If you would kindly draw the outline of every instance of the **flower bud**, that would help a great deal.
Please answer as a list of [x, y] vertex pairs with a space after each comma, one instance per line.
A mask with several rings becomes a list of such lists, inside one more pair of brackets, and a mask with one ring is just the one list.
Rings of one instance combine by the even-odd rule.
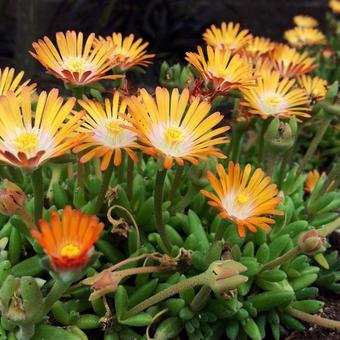
[[320, 55], [322, 60], [328, 60], [333, 61], [335, 54], [334, 49], [330, 46], [326, 46], [321, 50]]
[[301, 251], [302, 252], [307, 255], [313, 255], [317, 253], [320, 249], [323, 243], [324, 243], [324, 239], [320, 236], [316, 230], [309, 230], [300, 236], [298, 241], [298, 245]]
[[225, 291], [237, 288], [240, 285], [246, 282], [248, 280], [247, 276], [240, 275], [238, 274], [247, 270], [247, 269], [244, 265], [232, 260], [226, 260], [224, 261], [216, 261], [212, 263], [209, 267], [206, 272], [207, 278], [207, 284], [215, 293], [219, 294]]
[[26, 199], [25, 193], [21, 189], [21, 188], [4, 178], [3, 183], [5, 189], [0, 189], [0, 213], [7, 216], [11, 216], [17, 213], [23, 209]]

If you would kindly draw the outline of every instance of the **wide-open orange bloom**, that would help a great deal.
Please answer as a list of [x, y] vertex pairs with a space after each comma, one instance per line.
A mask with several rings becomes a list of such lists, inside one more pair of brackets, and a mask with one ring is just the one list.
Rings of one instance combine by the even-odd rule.
[[212, 193], [206, 190], [200, 192], [211, 200], [207, 203], [221, 211], [219, 215], [232, 221], [237, 225], [238, 230], [240, 237], [245, 237], [247, 228], [252, 232], [256, 232], [256, 228], [261, 228], [268, 231], [272, 230], [270, 225], [276, 222], [269, 215], [284, 215], [280, 210], [275, 209], [282, 199], [278, 196], [278, 191], [275, 184], [270, 184], [271, 179], [268, 175], [266, 178], [262, 169], [258, 168], [251, 174], [252, 170], [251, 165], [247, 164], [242, 172], [239, 165], [229, 161], [227, 173], [221, 164], [216, 165], [218, 176], [217, 178], [212, 172], [208, 171], [208, 179], [212, 188], [215, 193]]
[[57, 212], [53, 210], [50, 215], [50, 223], [42, 218], [39, 222], [40, 231], [35, 230], [31, 230], [31, 234], [39, 243], [43, 248], [45, 252], [49, 257], [52, 265], [57, 272], [61, 272], [71, 270], [77, 270], [81, 269], [87, 265], [91, 257], [93, 250], [93, 246], [100, 236], [101, 232], [105, 225], [98, 222], [96, 216], [91, 216], [76, 210], [72, 210], [71, 206], [66, 206], [63, 211], [61, 221]]
[[111, 161], [117, 166], [121, 164], [122, 158], [122, 151], [125, 151], [135, 162], [138, 158], [133, 149], [138, 148], [137, 139], [137, 133], [123, 127], [131, 124], [123, 117], [126, 115], [127, 104], [125, 98], [120, 99], [120, 93], [116, 90], [111, 101], [107, 98], [105, 100], [105, 105], [91, 100], [79, 100], [79, 104], [85, 109], [86, 113], [83, 119], [83, 122], [78, 132], [89, 133], [87, 138], [74, 148], [74, 152], [80, 152], [84, 150], [89, 149], [80, 159], [81, 162], [86, 162], [94, 157], [98, 157], [102, 158], [101, 167], [102, 171], [106, 170]]
[[112, 35], [105, 38], [101, 37], [95, 42], [95, 45], [99, 44], [108, 45], [108, 57], [112, 65], [120, 67], [120, 69], [125, 70], [135, 66], [147, 66], [152, 63], [149, 59], [153, 58], [156, 55], [152, 54], [147, 54], [146, 48], [149, 43], [144, 41], [140, 38], [136, 40], [134, 35], [132, 34], [124, 38], [121, 33], [113, 33]]
[[263, 37], [253, 37], [244, 48], [242, 51], [242, 55], [244, 55], [249, 58], [250, 58], [251, 61], [255, 62], [260, 58], [268, 55], [268, 53], [274, 49], [275, 45], [270, 39]]
[[106, 72], [112, 69], [111, 63], [108, 59], [108, 55], [109, 47], [105, 44], [101, 44], [97, 46], [93, 47], [95, 37], [94, 33], [90, 34], [86, 40], [85, 46], [83, 40], [83, 35], [81, 32], [77, 33], [74, 31], [67, 31], [66, 34], [59, 32], [56, 35], [56, 39], [57, 47], [52, 43], [50, 39], [46, 36], [41, 40], [32, 44], [35, 52], [30, 52], [32, 56], [38, 60], [43, 66], [55, 76], [63, 80], [68, 83], [75, 85], [85, 85], [103, 79], [115, 79], [123, 77], [122, 75], [106, 75]]
[[197, 165], [200, 159], [206, 159], [210, 156], [215, 156], [221, 158], [226, 158], [215, 145], [228, 142], [226, 135], [220, 136], [230, 129], [228, 126], [215, 128], [224, 117], [219, 112], [209, 113], [211, 106], [207, 101], [201, 101], [197, 96], [189, 106], [189, 89], [184, 89], [181, 94], [176, 87], [171, 93], [165, 88], [157, 87], [155, 100], [145, 89], [141, 89], [141, 97], [132, 97], [127, 99], [130, 113], [132, 117], [128, 118], [135, 127], [132, 131], [136, 131], [141, 141], [145, 145], [141, 148], [145, 153], [164, 158], [164, 168], [171, 168], [174, 160], [183, 167], [185, 160]]
[[325, 44], [326, 42], [326, 38], [324, 34], [318, 30], [314, 28], [299, 27], [295, 27], [295, 28], [285, 31], [284, 36], [284, 37], [292, 47], [300, 48], [304, 46], [317, 45]]

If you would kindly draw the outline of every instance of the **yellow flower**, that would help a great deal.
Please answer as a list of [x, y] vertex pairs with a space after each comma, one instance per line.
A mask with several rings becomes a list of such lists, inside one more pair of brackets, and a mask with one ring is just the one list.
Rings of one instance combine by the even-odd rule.
[[208, 45], [219, 48], [225, 50], [230, 50], [232, 53], [236, 52], [245, 46], [251, 39], [251, 34], [249, 34], [249, 30], [245, 29], [240, 30], [240, 24], [231, 22], [230, 21], [227, 25], [224, 21], [218, 29], [214, 24], [203, 33], [203, 38]]
[[135, 161], [138, 159], [136, 153], [131, 149], [140, 147], [137, 143], [137, 133], [127, 129], [123, 126], [131, 125], [128, 121], [123, 118], [127, 107], [126, 100], [124, 99], [120, 101], [120, 95], [118, 91], [113, 94], [112, 104], [109, 99], [105, 99], [105, 106], [97, 102], [90, 100], [87, 101], [79, 100], [79, 104], [85, 109], [87, 113], [84, 117], [82, 125], [78, 132], [89, 133], [87, 138], [74, 148], [75, 153], [91, 148], [91, 150], [87, 151], [80, 159], [81, 162], [86, 162], [95, 157], [102, 157], [101, 170], [106, 170], [113, 155], [113, 162], [117, 167], [121, 162], [121, 155], [123, 150], [127, 152], [130, 157]]
[[275, 223], [275, 220], [265, 215], [283, 215], [281, 211], [275, 209], [282, 199], [276, 195], [279, 193], [275, 184], [270, 184], [271, 178], [266, 177], [262, 169], [258, 168], [251, 174], [252, 169], [250, 164], [246, 165], [243, 171], [240, 170], [240, 165], [229, 162], [227, 173], [221, 164], [217, 164], [216, 169], [218, 174], [217, 178], [210, 170], [208, 173], [208, 179], [215, 194], [205, 190], [201, 190], [201, 193], [210, 199], [208, 204], [220, 210], [220, 217], [229, 219], [237, 225], [240, 237], [245, 237], [245, 228], [247, 228], [252, 232], [256, 232], [256, 228], [260, 228], [269, 231], [271, 230], [270, 224]]
[[261, 57], [262, 57], [267, 54], [274, 49], [275, 45], [275, 44], [268, 39], [263, 37], [253, 37], [249, 42], [244, 48], [244, 54], [249, 57], [255, 62]]
[[311, 193], [314, 189], [321, 176], [322, 176], [326, 175], [323, 173], [320, 177], [320, 174], [318, 170], [315, 170], [308, 172], [307, 177], [305, 183], [305, 188], [304, 186], [305, 191]]
[[148, 46], [148, 42], [145, 42], [140, 38], [134, 41], [135, 37], [132, 33], [127, 37], [123, 38], [121, 33], [113, 33], [112, 35], [105, 38], [101, 37], [95, 42], [95, 45], [108, 45], [108, 58], [110, 61], [112, 66], [119, 66], [122, 70], [126, 70], [132, 67], [137, 66], [147, 66], [152, 63], [149, 59], [153, 58], [156, 55], [152, 54], [146, 54], [146, 47]]
[[299, 53], [295, 49], [283, 44], [277, 44], [275, 48], [271, 54], [271, 58], [273, 63], [273, 67], [280, 72], [282, 77], [294, 77], [305, 73], [310, 72], [315, 69], [317, 65], [314, 58], [308, 56], [307, 52]]
[[278, 117], [289, 118], [293, 116], [309, 117], [308, 111], [310, 111], [309, 102], [304, 90], [298, 88], [294, 88], [295, 83], [294, 79], [285, 78], [281, 79], [279, 72], [275, 71], [271, 72], [265, 72], [257, 80], [257, 85], [249, 89], [243, 90], [244, 96], [244, 100], [241, 101], [241, 106], [244, 107], [247, 112], [260, 115], [263, 119], [270, 117]]
[[306, 28], [312, 28], [317, 27], [319, 23], [318, 22], [316, 19], [310, 16], [302, 15], [298, 15], [293, 17], [293, 21], [296, 26]]
[[329, 2], [329, 6], [333, 12], [333, 13], [338, 14], [340, 14], [340, 1], [338, 0], [330, 0]]
[[230, 50], [221, 50], [217, 48], [212, 48], [211, 46], [207, 46], [207, 60], [201, 47], [199, 45], [198, 49], [198, 53], [190, 52], [186, 52], [186, 60], [195, 67], [206, 81], [211, 81], [214, 87], [217, 91], [226, 92], [236, 88], [239, 89], [254, 85], [255, 81], [252, 72], [252, 65], [237, 54], [237, 55], [232, 56]]
[[174, 89], [171, 93], [165, 88], [157, 87], [155, 100], [145, 89], [141, 89], [141, 98], [134, 97], [128, 98], [128, 104], [132, 117], [131, 121], [135, 127], [135, 131], [139, 134], [140, 140], [146, 145], [141, 148], [145, 153], [164, 158], [164, 167], [168, 169], [172, 167], [174, 159], [179, 165], [184, 166], [184, 159], [194, 164], [198, 164], [199, 159], [207, 159], [209, 155], [221, 158], [226, 158], [215, 145], [228, 142], [226, 136], [219, 136], [225, 133], [230, 127], [226, 126], [215, 128], [224, 117], [218, 112], [209, 114], [211, 106], [208, 102], [202, 101], [198, 98], [193, 98], [192, 104], [188, 105], [189, 99], [189, 89], [184, 89], [180, 95], [178, 89]]
[[322, 101], [325, 97], [327, 90], [327, 81], [323, 79], [316, 77], [312, 77], [307, 75], [303, 75], [297, 78], [299, 86], [305, 91], [311, 102], [313, 104], [317, 102]]
[[85, 85], [103, 79], [112, 79], [121, 78], [123, 75], [105, 75], [105, 73], [112, 69], [111, 63], [108, 59], [108, 47], [106, 44], [93, 47], [95, 36], [94, 32], [88, 36], [84, 46], [83, 39], [83, 35], [81, 32], [77, 33], [74, 31], [67, 31], [66, 34], [59, 32], [56, 35], [56, 39], [57, 47], [54, 46], [50, 39], [46, 36], [41, 40], [32, 44], [35, 52], [30, 52], [42, 65], [56, 77], [61, 79], [68, 83], [75, 85]]
[[288, 42], [291, 46], [298, 48], [305, 46], [314, 45], [318, 45], [325, 44], [326, 42], [326, 38], [323, 33], [316, 29], [312, 28], [299, 27], [295, 27], [295, 28], [288, 30], [284, 33], [284, 37]]
[[31, 80], [27, 80], [20, 84], [21, 81], [24, 75], [24, 72], [22, 71], [15, 75], [15, 69], [13, 68], [6, 67], [4, 70], [0, 69], [0, 95], [5, 95], [10, 91], [14, 92], [14, 94], [18, 97], [21, 93], [24, 87], [28, 88], [32, 93], [37, 84], [34, 84], [28, 85], [30, 81]]
[[35, 112], [32, 112], [32, 98], [29, 89], [22, 91], [20, 101], [12, 91], [6, 96], [0, 98], [0, 160], [5, 162], [11, 165], [23, 168], [34, 168], [40, 165], [49, 159], [61, 156], [71, 149], [78, 141], [81, 137], [74, 133], [75, 129], [80, 125], [80, 120], [83, 113], [79, 112], [75, 114], [70, 114], [75, 102], [75, 98], [70, 98], [64, 104], [62, 98], [58, 96], [58, 89], [52, 89], [48, 94], [44, 91], [40, 93], [36, 105]]

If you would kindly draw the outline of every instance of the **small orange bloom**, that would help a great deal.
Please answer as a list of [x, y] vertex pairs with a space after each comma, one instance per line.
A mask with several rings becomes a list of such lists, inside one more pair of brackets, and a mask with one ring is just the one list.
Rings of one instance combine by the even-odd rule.
[[242, 238], [246, 236], [245, 226], [252, 232], [256, 232], [256, 227], [269, 231], [272, 229], [269, 225], [275, 223], [275, 220], [265, 215], [283, 215], [282, 211], [275, 209], [282, 199], [276, 195], [279, 193], [275, 184], [270, 184], [271, 178], [265, 175], [262, 169], [258, 168], [251, 175], [251, 165], [247, 164], [242, 172], [239, 165], [229, 161], [228, 169], [227, 173], [221, 164], [217, 164], [216, 168], [219, 178], [216, 177], [212, 172], [208, 171], [208, 179], [215, 193], [214, 194], [206, 190], [201, 190], [201, 193], [210, 199], [208, 204], [219, 209], [221, 218], [226, 218], [232, 221], [237, 225], [239, 234]]
[[306, 192], [311, 193], [314, 189], [320, 178], [320, 177], [325, 175], [325, 173], [322, 173], [321, 176], [318, 170], [315, 170], [308, 172], [307, 177], [305, 182], [305, 186], [304, 188]]
[[54, 269], [58, 272], [73, 270], [79, 270], [85, 267], [88, 263], [91, 257], [93, 250], [93, 246], [100, 236], [101, 232], [105, 225], [97, 221], [96, 216], [86, 215], [80, 211], [74, 210], [69, 206], [65, 206], [63, 212], [61, 221], [58, 214], [55, 210], [50, 215], [50, 223], [43, 219], [39, 221], [40, 232], [35, 230], [31, 230], [31, 234], [39, 243], [43, 247], [45, 252], [49, 257]]

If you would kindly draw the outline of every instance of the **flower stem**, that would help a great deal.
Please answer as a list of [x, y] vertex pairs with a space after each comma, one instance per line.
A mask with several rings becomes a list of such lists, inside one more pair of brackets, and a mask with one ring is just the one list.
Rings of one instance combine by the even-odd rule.
[[183, 198], [174, 206], [172, 207], [171, 212], [177, 212], [182, 211], [191, 203], [193, 198], [197, 195], [197, 191], [199, 187], [198, 185], [192, 182], [189, 182], [190, 186], [187, 192]]
[[114, 166], [112, 160], [110, 160], [108, 167], [105, 172], [102, 178], [102, 182], [100, 190], [95, 204], [94, 213], [98, 213], [100, 210], [103, 204], [110, 182]]
[[128, 158], [127, 171], [127, 196], [131, 204], [132, 204], [133, 194], [133, 178], [134, 166], [134, 162], [130, 157], [126, 157]]
[[234, 130], [234, 133], [231, 138], [231, 142], [232, 144], [231, 149], [231, 153], [230, 157], [232, 161], [237, 162], [238, 162], [240, 150], [241, 150], [242, 140], [244, 130]]
[[261, 125], [259, 137], [259, 146], [258, 161], [260, 165], [263, 161], [264, 155], [264, 136], [266, 131], [269, 124], [269, 119], [265, 119], [267, 120], [262, 120]]
[[220, 224], [218, 225], [214, 240], [215, 242], [221, 240], [223, 237], [225, 230], [226, 226], [225, 225], [225, 220], [221, 220]]
[[286, 173], [285, 171], [288, 163], [291, 157], [293, 148], [290, 148], [290, 149], [286, 151], [283, 157], [280, 167], [278, 179], [278, 186], [280, 190], [282, 187], [283, 181]]
[[333, 117], [329, 115], [326, 115], [322, 121], [321, 125], [317, 131], [317, 132], [310, 144], [300, 164], [300, 166], [297, 172], [297, 177], [302, 173], [306, 165], [312, 156], [315, 152], [322, 138], [327, 130], [327, 129], [330, 124]]
[[43, 211], [44, 196], [43, 183], [42, 167], [40, 167], [33, 171], [31, 178], [32, 178], [32, 182], [34, 199], [34, 217], [35, 223], [36, 223], [41, 219]]
[[155, 220], [157, 229], [161, 239], [168, 253], [170, 253], [172, 248], [172, 246], [166, 234], [165, 227], [163, 221], [162, 207], [163, 199], [163, 188], [167, 170], [163, 169], [164, 170], [158, 170], [156, 176], [154, 194], [154, 200]]
[[288, 261], [293, 258], [298, 254], [300, 253], [300, 248], [297, 246], [296, 246], [293, 248], [285, 254], [267, 263], [262, 267], [262, 271], [265, 270], [272, 269]]
[[177, 166], [175, 174], [171, 188], [170, 193], [169, 191], [168, 199], [171, 203], [172, 204], [179, 186], [181, 182], [184, 169], [184, 166]]
[[340, 329], [340, 321], [335, 320], [331, 320], [326, 318], [321, 317], [317, 315], [312, 315], [293, 308], [290, 308], [288, 311], [289, 314], [303, 321], [318, 325], [322, 327], [334, 329]]
[[128, 318], [141, 312], [149, 307], [158, 303], [184, 290], [195, 287], [195, 286], [205, 284], [206, 278], [206, 274], [205, 272], [187, 279], [183, 280], [172, 286], [167, 288], [152, 296], [127, 311], [123, 317]]
[[51, 165], [51, 169], [52, 175], [51, 173], [51, 178], [48, 190], [46, 195], [49, 200], [51, 200], [53, 196], [53, 186], [54, 184], [59, 182], [61, 175], [62, 169], [62, 165], [60, 164], [53, 164]]

